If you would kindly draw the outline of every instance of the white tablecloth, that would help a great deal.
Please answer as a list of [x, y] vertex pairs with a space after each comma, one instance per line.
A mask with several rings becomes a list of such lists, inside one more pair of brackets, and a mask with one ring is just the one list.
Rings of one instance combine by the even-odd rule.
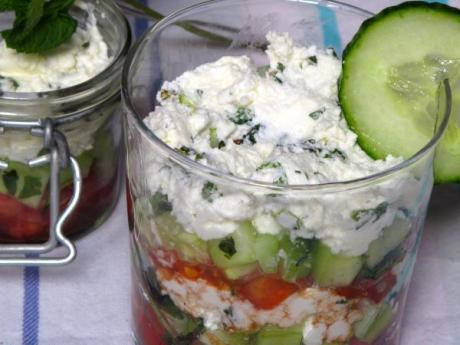
[[[130, 288], [128, 230], [125, 208], [125, 199], [123, 194], [111, 218], [98, 230], [78, 241], [78, 259], [71, 265], [63, 268], [45, 269], [0, 268], [0, 345], [127, 345], [132, 343], [130, 327], [130, 307], [129, 294]], [[449, 186], [436, 189], [430, 208], [424, 236], [410, 291], [403, 327], [402, 345], [460, 345], [460, 339], [460, 212], [460, 187]], [[375, 11], [396, 1], [366, 1], [351, 0], [347, 2]], [[169, 11], [180, 3], [193, 3], [198, 1], [186, 0], [152, 1], [158, 9]], [[460, 0], [451, 0], [451, 4], [460, 6]]]

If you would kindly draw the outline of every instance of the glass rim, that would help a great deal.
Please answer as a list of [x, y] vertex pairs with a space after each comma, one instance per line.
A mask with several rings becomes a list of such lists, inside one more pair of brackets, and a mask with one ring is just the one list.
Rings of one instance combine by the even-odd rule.
[[[137, 127], [146, 138], [162, 154], [181, 166], [187, 168], [204, 177], [209, 178], [217, 182], [238, 184], [247, 187], [267, 189], [277, 192], [329, 192], [356, 189], [390, 178], [399, 173], [410, 168], [426, 156], [430, 151], [434, 149], [442, 137], [448, 125], [452, 104], [451, 88], [448, 79], [444, 79], [439, 85], [446, 90], [446, 107], [441, 122], [436, 121], [437, 127], [430, 140], [412, 156], [389, 168], [370, 175], [350, 180], [313, 184], [282, 185], [235, 176], [231, 174], [197, 162], [183, 155], [157, 137], [154, 133], [144, 122], [140, 114], [136, 111], [130, 95], [130, 87], [129, 76], [133, 66], [146, 43], [160, 31], [175, 22], [173, 21], [195, 10], [205, 8], [211, 5], [229, 3], [236, 0], [207, 0], [175, 11], [163, 19], [157, 22], [140, 37], [128, 53], [123, 67], [121, 92], [127, 115], [133, 118]], [[284, 0], [284, 1], [332, 8], [361, 14], [368, 18], [375, 14], [364, 9], [335, 0]]]
[[[102, 71], [93, 77], [81, 83], [68, 87], [54, 90], [33, 92], [21, 92], [5, 91], [0, 94], [0, 101], [19, 102], [27, 101], [28, 102], [48, 100], [53, 99], [58, 100], [73, 96], [94, 88], [102, 82], [108, 80], [113, 73], [113, 70], [123, 63], [123, 59], [127, 54], [131, 45], [131, 32], [128, 20], [116, 3], [112, 0], [103, 0], [102, 2], [115, 11], [114, 13], [118, 19], [118, 24], [123, 24], [123, 30], [126, 34], [126, 38], [117, 55], [115, 55], [111, 63]], [[85, 0], [93, 5], [95, 3], [89, 0]]]

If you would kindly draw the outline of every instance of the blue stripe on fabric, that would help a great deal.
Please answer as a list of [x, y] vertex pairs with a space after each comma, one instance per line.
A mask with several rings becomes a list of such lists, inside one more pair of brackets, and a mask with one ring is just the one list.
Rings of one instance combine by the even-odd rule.
[[330, 47], [334, 48], [337, 53], [340, 53], [342, 49], [341, 39], [340, 34], [338, 28], [337, 19], [335, 14], [333, 10], [329, 8], [324, 5], [319, 7], [319, 15], [322, 27], [323, 37], [323, 44], [326, 48]]
[[38, 267], [26, 267], [24, 270], [24, 290], [23, 313], [22, 345], [38, 345], [39, 323], [39, 293], [40, 273]]
[[[135, 29], [134, 27], [135, 33], [135, 38], [139, 38], [147, 29], [149, 25], [148, 20], [141, 18], [136, 17], [135, 20]], [[148, 5], [148, 0], [140, 0], [140, 2], [144, 5]]]
[[424, 1], [431, 2], [436, 2], [444, 4], [448, 4], [450, 2], [447, 0], [426, 0]]

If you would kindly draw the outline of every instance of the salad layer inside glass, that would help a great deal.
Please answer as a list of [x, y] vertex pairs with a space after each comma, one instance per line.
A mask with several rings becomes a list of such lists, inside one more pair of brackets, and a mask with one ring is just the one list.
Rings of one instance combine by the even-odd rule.
[[[414, 259], [416, 238], [423, 217], [418, 210], [426, 206], [429, 190], [420, 191], [421, 186], [431, 181], [429, 177], [405, 173], [358, 190], [339, 193], [293, 193], [274, 191], [264, 193], [217, 180], [207, 180], [152, 152], [148, 145], [139, 148], [146, 168], [141, 174], [148, 185], [149, 195], [140, 195], [134, 183], [129, 194], [130, 222], [134, 228], [133, 255], [135, 287], [133, 292], [136, 332], [142, 344], [207, 344], [306, 345], [387, 344], [397, 338], [397, 323]], [[268, 33], [268, 66], [257, 67], [248, 57], [225, 57], [187, 72], [171, 82], [165, 82], [157, 96], [159, 105], [144, 121], [159, 138], [184, 156], [227, 174], [278, 185], [315, 184], [350, 180], [374, 174], [400, 163], [403, 159], [389, 156], [382, 160], [373, 160], [357, 144], [355, 135], [347, 126], [337, 101], [337, 80], [342, 69], [333, 50], [294, 46], [289, 34]]]

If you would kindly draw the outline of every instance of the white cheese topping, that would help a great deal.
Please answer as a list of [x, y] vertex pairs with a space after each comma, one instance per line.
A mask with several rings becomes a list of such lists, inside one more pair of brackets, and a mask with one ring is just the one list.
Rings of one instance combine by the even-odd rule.
[[40, 54], [22, 54], [6, 47], [5, 41], [0, 41], [0, 91], [23, 92], [41, 92], [65, 88], [87, 81], [105, 69], [111, 62], [108, 52], [108, 48], [97, 26], [96, 19], [90, 7], [88, 7], [88, 18], [84, 28], [79, 26], [70, 41], [51, 51]]
[[[357, 144], [357, 136], [348, 128], [337, 102], [337, 82], [341, 69], [340, 61], [329, 51], [324, 51], [312, 46], [308, 48], [294, 46], [292, 39], [286, 34], [269, 33], [267, 37], [270, 44], [267, 51], [270, 66], [261, 72], [248, 57], [224, 57], [215, 62], [205, 64], [185, 73], [172, 82], [165, 82], [157, 97], [160, 105], [144, 120], [148, 127], [167, 144], [193, 159], [218, 170], [240, 177], [282, 185], [289, 184], [315, 184], [350, 180], [374, 174], [396, 165], [402, 159], [389, 156], [384, 160], [372, 160]], [[157, 157], [148, 157], [150, 168], [148, 172], [150, 189], [166, 194], [173, 206], [173, 213], [186, 230], [206, 240], [224, 237], [236, 229], [238, 220], [251, 219], [260, 233], [277, 233], [282, 228], [292, 230], [292, 235], [307, 238], [320, 238], [335, 251], [359, 256], [366, 251], [370, 242], [378, 237], [382, 229], [392, 223], [398, 207], [407, 207], [398, 200], [402, 188], [406, 188], [404, 180], [387, 182], [363, 191], [325, 195], [305, 194], [301, 196], [262, 196], [239, 191], [237, 187], [214, 185], [176, 167], [165, 168], [169, 163]]]

